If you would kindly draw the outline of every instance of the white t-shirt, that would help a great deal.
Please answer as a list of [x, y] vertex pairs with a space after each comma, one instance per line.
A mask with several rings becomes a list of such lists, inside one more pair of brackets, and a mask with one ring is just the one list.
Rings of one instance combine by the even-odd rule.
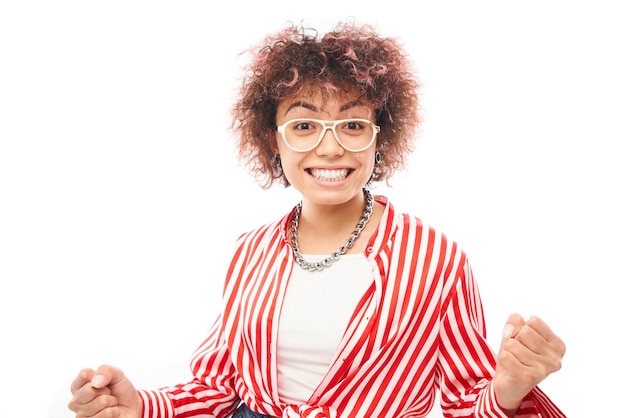
[[[363, 254], [345, 254], [324, 270], [311, 272], [295, 266], [290, 279], [280, 317], [278, 336], [278, 393], [283, 402], [300, 404], [307, 401], [328, 370], [350, 319], [358, 302], [373, 280], [372, 266]], [[328, 257], [321, 255], [304, 255], [305, 260], [316, 262]]]

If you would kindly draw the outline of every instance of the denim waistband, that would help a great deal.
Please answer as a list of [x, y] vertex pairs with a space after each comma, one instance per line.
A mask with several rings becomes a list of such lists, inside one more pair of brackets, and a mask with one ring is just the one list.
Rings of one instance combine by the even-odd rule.
[[242, 403], [236, 410], [232, 416], [232, 418], [272, 418], [272, 416], [252, 411], [245, 403]]

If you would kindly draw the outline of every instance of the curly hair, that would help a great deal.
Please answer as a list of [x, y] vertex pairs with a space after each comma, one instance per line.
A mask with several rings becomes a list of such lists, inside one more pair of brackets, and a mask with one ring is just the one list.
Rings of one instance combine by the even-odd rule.
[[380, 36], [372, 25], [357, 25], [352, 22], [340, 22], [322, 36], [316, 30], [290, 23], [277, 33], [266, 37], [260, 45], [249, 50], [250, 60], [244, 69], [244, 74], [238, 97], [231, 110], [231, 129], [237, 141], [238, 157], [263, 188], [268, 188], [278, 179], [286, 186], [290, 185], [280, 167], [276, 165], [272, 144], [274, 137], [277, 107], [282, 100], [292, 97], [305, 89], [318, 89], [331, 94], [339, 89], [354, 91], [372, 105], [375, 111], [376, 122], [381, 128], [377, 141], [377, 149], [382, 157], [369, 182], [388, 180], [396, 171], [406, 168], [408, 155], [412, 152], [420, 120], [418, 105], [418, 92], [420, 85], [411, 61], [397, 38]]

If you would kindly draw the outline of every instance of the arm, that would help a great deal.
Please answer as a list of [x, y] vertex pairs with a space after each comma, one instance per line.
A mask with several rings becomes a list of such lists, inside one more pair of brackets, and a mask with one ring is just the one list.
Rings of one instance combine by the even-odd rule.
[[233, 289], [239, 281], [248, 262], [245, 249], [246, 242], [244, 234], [239, 239], [224, 282], [224, 304], [222, 313], [218, 317], [211, 328], [208, 336], [192, 355], [191, 366], [193, 378], [190, 382], [164, 388], [154, 391], [139, 391], [144, 409], [144, 414], [142, 418], [176, 418], [177, 416], [210, 418], [227, 416], [235, 410], [239, 400], [239, 396], [235, 390], [237, 372], [231, 357], [231, 344], [227, 340], [227, 330], [229, 321], [233, 327], [233, 317], [237, 317], [238, 304], [229, 303], [229, 298], [237, 291]]
[[195, 354], [192, 363], [194, 378], [191, 382], [157, 390], [137, 390], [120, 369], [107, 365], [102, 365], [96, 370], [86, 368], [81, 371], [71, 384], [72, 398], [68, 404], [68, 408], [76, 413], [76, 418], [84, 418], [98, 416], [113, 416], [121, 418], [174, 418], [178, 416], [193, 417], [225, 417], [233, 411], [239, 399], [234, 390], [234, 372], [225, 344], [221, 344], [219, 319], [213, 327], [212, 332]]
[[[236, 371], [231, 359], [224, 329], [224, 320], [230, 312], [225, 310], [215, 321], [206, 339], [193, 355], [191, 366], [193, 378], [190, 382], [162, 388], [158, 390], [136, 390], [132, 384], [124, 375], [121, 370], [108, 366], [102, 366], [97, 370], [83, 369], [72, 383], [71, 390], [73, 396], [68, 405], [69, 409], [75, 412], [77, 418], [96, 417], [100, 413], [121, 418], [175, 418], [179, 416], [212, 418], [229, 416], [238, 404], [239, 397], [235, 390]], [[241, 237], [237, 249], [231, 263], [226, 279], [226, 289], [231, 277], [241, 275], [241, 265], [246, 266], [245, 253], [241, 248], [245, 242]]]
[[144, 411], [143, 418], [174, 418], [178, 416], [193, 417], [224, 417], [231, 413], [235, 408], [239, 399], [234, 389], [235, 373], [226, 344], [224, 343], [220, 317], [215, 322], [208, 336], [192, 357], [191, 367], [194, 378], [190, 382], [163, 388], [159, 390], [142, 390], [138, 391]]
[[[538, 370], [546, 362], [552, 362], [554, 358], [548, 360], [541, 358], [545, 352], [533, 357], [537, 361], [532, 368], [535, 374], [531, 380], [526, 380], [522, 372], [529, 372], [513, 362], [511, 357], [516, 354], [524, 353], [522, 340], [528, 343], [535, 340], [529, 336], [530, 330], [524, 331], [517, 340], [511, 336], [504, 338], [501, 353], [506, 353], [504, 357], [496, 359], [495, 355], [487, 343], [483, 310], [478, 288], [467, 260], [465, 260], [464, 267], [456, 273], [454, 280], [450, 276], [448, 288], [444, 290], [442, 302], [440, 371], [441, 381], [442, 409], [445, 416], [492, 417], [508, 418], [512, 416], [523, 417], [538, 417], [541, 412], [543, 418], [566, 417], [539, 389], [536, 385], [549, 374]], [[523, 328], [519, 323], [515, 322], [515, 332]], [[467, 415], [459, 415], [460, 411], [465, 411]]]

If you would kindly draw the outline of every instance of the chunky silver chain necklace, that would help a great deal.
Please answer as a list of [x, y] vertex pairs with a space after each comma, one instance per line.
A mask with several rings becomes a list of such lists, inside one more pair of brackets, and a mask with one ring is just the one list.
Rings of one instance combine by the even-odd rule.
[[297, 231], [302, 208], [302, 201], [296, 207], [296, 211], [292, 220], [291, 227], [291, 241], [296, 262], [304, 269], [310, 271], [319, 271], [328, 267], [342, 255], [344, 255], [348, 249], [352, 247], [354, 242], [359, 236], [372, 215], [374, 203], [371, 192], [367, 189], [363, 189], [365, 200], [365, 204], [362, 215], [357, 224], [354, 230], [343, 246], [326, 258], [317, 262], [310, 262], [305, 260], [299, 249], [297, 241]]

